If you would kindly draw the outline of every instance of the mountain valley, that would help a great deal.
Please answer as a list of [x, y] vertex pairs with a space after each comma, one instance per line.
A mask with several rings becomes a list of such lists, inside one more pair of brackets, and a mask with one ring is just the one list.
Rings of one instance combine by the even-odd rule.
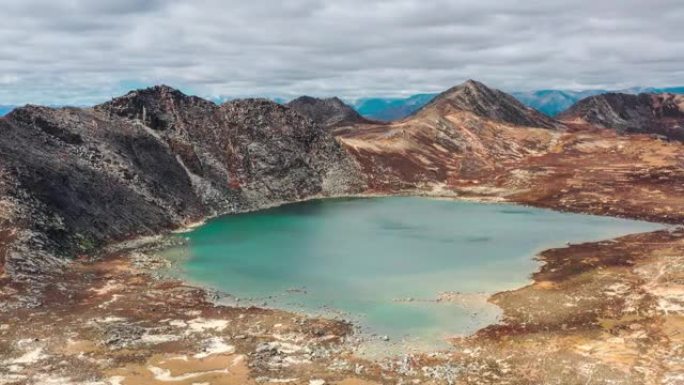
[[[134, 91], [91, 108], [19, 107], [0, 120], [0, 360], [0, 383], [121, 384], [246, 384], [269, 383], [369, 385], [392, 383], [451, 384], [616, 383], [677, 385], [683, 371], [684, 230], [684, 146], [681, 142], [682, 99], [672, 94], [606, 95], [588, 97], [553, 119], [478, 81], [468, 81], [443, 92], [409, 115], [387, 123], [366, 119], [337, 99], [300, 98], [284, 106], [264, 99], [237, 100], [218, 104], [163, 86]], [[439, 352], [371, 359], [356, 354], [357, 333], [345, 319], [324, 319], [259, 307], [234, 307], [220, 303], [222, 295], [160, 274], [171, 262], [153, 257], [155, 251], [171, 242], [166, 235], [219, 215], [235, 214], [316, 198], [380, 196], [409, 195], [521, 204], [564, 211], [647, 220], [669, 225], [663, 230], [545, 250], [536, 256], [543, 263], [527, 286], [487, 297], [503, 311], [501, 320], [470, 335], [451, 338], [451, 348]]]

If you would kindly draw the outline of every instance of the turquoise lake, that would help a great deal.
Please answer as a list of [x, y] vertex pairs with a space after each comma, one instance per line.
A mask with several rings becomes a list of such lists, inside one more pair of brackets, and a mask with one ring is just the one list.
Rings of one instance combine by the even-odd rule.
[[[179, 235], [187, 238], [187, 245], [163, 252], [170, 258], [180, 258], [178, 275], [194, 283], [227, 293], [240, 305], [260, 305], [346, 319], [355, 322], [369, 339], [382, 340], [387, 336], [390, 344], [406, 349], [433, 349], [443, 347], [445, 337], [468, 334], [497, 320], [501, 310], [485, 301], [487, 296], [495, 292], [517, 288], [529, 283], [531, 274], [540, 267], [534, 256], [542, 250], [572, 243], [602, 240], [622, 235], [661, 229], [662, 225], [624, 219], [565, 213], [505, 204], [493, 204], [411, 197], [319, 200], [287, 205], [262, 211], [216, 218], [193, 230]], [[443, 293], [460, 293], [450, 296], [450, 301], [437, 301]]]

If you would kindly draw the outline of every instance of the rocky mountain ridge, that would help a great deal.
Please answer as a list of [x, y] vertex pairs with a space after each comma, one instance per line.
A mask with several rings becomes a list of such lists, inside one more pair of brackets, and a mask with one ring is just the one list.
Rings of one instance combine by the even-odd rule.
[[[251, 210], [313, 197], [428, 190], [474, 184], [498, 174], [508, 184], [515, 174], [510, 167], [553, 155], [574, 158], [585, 135], [566, 132], [558, 122], [522, 105], [509, 95], [470, 80], [443, 93], [409, 118], [387, 124], [360, 119], [338, 100], [301, 100], [312, 108], [301, 113], [296, 106], [285, 106], [263, 99], [237, 100], [218, 104], [163, 86], [134, 91], [92, 108], [53, 108], [33, 106], [20, 107], [0, 120], [0, 207], [0, 263], [8, 274], [25, 277], [61, 264], [66, 258], [93, 251], [111, 242], [175, 228], [213, 215]], [[677, 120], [677, 97], [649, 100], [649, 110], [658, 122]], [[592, 152], [608, 145], [589, 145]], [[607, 143], [619, 140], [598, 138]]]
[[[24, 106], [0, 121], [0, 363], [0, 382], [17, 383], [227, 383], [252, 384], [278, 382], [311, 384], [460, 383], [678, 383], [684, 349], [681, 332], [684, 232], [679, 228], [554, 248], [537, 255], [542, 264], [527, 286], [485, 297], [503, 310], [500, 321], [466, 337], [449, 339], [456, 349], [368, 361], [361, 355], [350, 322], [312, 318], [268, 308], [217, 305], [219, 295], [178, 280], [155, 279], [149, 269], [165, 262], [145, 253], [138, 243], [98, 256], [99, 246], [125, 238], [155, 234], [220, 213], [239, 212], [312, 197], [348, 194], [417, 194], [519, 203], [567, 211], [636, 218], [681, 225], [684, 221], [684, 152], [682, 143], [641, 135], [624, 135], [590, 126], [566, 130], [520, 125], [520, 118], [534, 118], [505, 99], [458, 98], [433, 105], [404, 120], [388, 124], [362, 123], [330, 131], [289, 107], [256, 98], [217, 105], [163, 86], [136, 91], [91, 109]], [[524, 210], [501, 210], [508, 215], [526, 215]], [[495, 93], [482, 88], [477, 95]], [[483, 113], [481, 105], [495, 106]]]
[[270, 101], [254, 99], [234, 101], [218, 105], [196, 97], [187, 96], [169, 87], [159, 86], [133, 92], [93, 108], [51, 108], [32, 106], [19, 108], [0, 120], [0, 202], [5, 209], [0, 220], [0, 227], [11, 230], [15, 240], [4, 252], [4, 270], [15, 276], [28, 276], [64, 258], [95, 250], [98, 246], [139, 235], [152, 234], [218, 214], [249, 210], [310, 197], [348, 194], [363, 190], [364, 180], [354, 161], [324, 129], [293, 110]]
[[[570, 107], [581, 99], [591, 96], [614, 92], [630, 94], [649, 93], [665, 93], [684, 94], [684, 87], [667, 87], [663, 88], [649, 87], [636, 87], [620, 90], [604, 90], [598, 89], [582, 90], [548, 89], [528, 91], [513, 91], [509, 94], [525, 105], [553, 118]], [[436, 93], [415, 94], [405, 98], [389, 97], [385, 98], [381, 97], [365, 98], [359, 99], [352, 104], [361, 115], [371, 120], [389, 121], [400, 120], [411, 115], [428, 103], [439, 94]]]
[[420, 115], [423, 110], [437, 109], [446, 114], [451, 110], [457, 110], [470, 112], [476, 115], [490, 120], [522, 126], [552, 128], [560, 128], [561, 124], [531, 108], [527, 107], [511, 96], [501, 91], [490, 88], [479, 82], [473, 80], [469, 80], [464, 83], [454, 87], [440, 94], [415, 114]]
[[569, 122], [584, 123], [606, 128], [614, 129], [621, 133], [643, 133], [660, 135], [669, 139], [684, 140], [684, 95], [678, 95], [669, 93], [657, 94], [642, 93], [637, 95], [618, 93], [609, 93], [589, 97], [581, 100], [567, 110], [559, 114], [558, 118]]
[[287, 103], [287, 106], [295, 110], [301, 114], [310, 118], [317, 124], [328, 129], [333, 129], [340, 126], [366, 123], [370, 123], [371, 121], [363, 117], [351, 107], [344, 103], [343, 101], [336, 97], [322, 99], [308, 96], [302, 96]]
[[510, 96], [474, 81], [469, 81], [444, 92], [413, 115], [403, 120], [382, 125], [368, 124], [338, 129], [336, 133], [341, 143], [357, 158], [368, 178], [370, 187], [382, 191], [404, 188], [419, 188], [426, 185], [447, 183], [454, 180], [474, 178], [497, 169], [504, 162], [515, 161], [547, 149], [558, 132], [561, 125], [551, 119], [525, 107]]
[[[480, 101], [469, 104], [467, 98], [448, 99], [444, 101], [436, 100], [411, 117], [384, 125], [364, 124], [336, 130], [337, 138], [358, 161], [367, 177], [370, 190], [386, 194], [398, 191], [416, 191], [427, 194], [469, 196], [516, 202], [557, 209], [605, 215], [624, 216], [671, 223], [683, 223], [684, 201], [682, 162], [684, 150], [680, 143], [667, 141], [653, 135], [623, 135], [615, 130], [600, 129], [588, 123], [565, 122], [567, 129], [515, 125], [517, 114], [496, 115], [501, 109], [494, 108], [488, 113], [479, 112]], [[665, 104], [655, 116], [671, 116], [674, 111]], [[493, 94], [491, 90], [482, 89], [478, 94]]]

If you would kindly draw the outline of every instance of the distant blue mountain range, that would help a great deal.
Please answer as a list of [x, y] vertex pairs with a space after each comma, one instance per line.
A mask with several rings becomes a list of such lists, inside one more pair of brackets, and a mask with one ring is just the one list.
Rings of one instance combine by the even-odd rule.
[[[633, 94], [645, 92], [650, 93], [661, 93], [666, 92], [684, 94], [684, 87], [673, 87], [669, 88], [633, 88], [615, 91], [603, 90], [572, 91], [566, 90], [544, 90], [525, 92], [510, 92], [514, 97], [524, 104], [552, 117], [565, 110], [581, 99], [591, 96], [611, 92], [617, 92]], [[350, 104], [362, 115], [367, 118], [384, 121], [396, 120], [409, 116], [431, 101], [438, 94], [419, 94], [404, 98], [364, 98]]]
[[[636, 87], [617, 91], [601, 90], [572, 91], [566, 90], [543, 90], [524, 92], [510, 92], [514, 97], [524, 104], [552, 117], [565, 110], [581, 99], [591, 96], [611, 92], [617, 92], [633, 94], [645, 92], [650, 93], [667, 93], [684, 94], [684, 87], [654, 88], [640, 88]], [[423, 93], [404, 98], [362, 98], [352, 102], [348, 102], [356, 111], [366, 118], [383, 121], [390, 121], [404, 118], [414, 113], [432, 100], [438, 93]], [[4, 116], [13, 110], [16, 106], [0, 105], [0, 116]], [[284, 104], [287, 100], [280, 98], [275, 98], [276, 102]], [[227, 99], [216, 99], [215, 102], [220, 103]]]
[[606, 90], [568, 91], [560, 90], [539, 90], [541, 91], [519, 92], [513, 92], [510, 94], [527, 106], [535, 109], [549, 116], [553, 117], [565, 110], [583, 98], [610, 92]]
[[14, 106], [8, 106], [0, 105], [0, 116], [4, 116], [5, 115], [14, 109]]
[[431, 101], [437, 94], [418, 94], [405, 98], [362, 98], [351, 104], [356, 109], [358, 113], [365, 117], [376, 120], [387, 121], [399, 119], [410, 115]]
[[675, 93], [684, 94], [684, 87], [660, 88], [637, 88], [639, 87], [614, 91], [604, 90], [570, 91], [560, 90], [544, 90], [528, 92], [516, 92], [510, 93], [524, 104], [548, 115], [552, 117], [567, 109], [578, 101], [587, 97], [611, 92], [615, 92], [631, 94], [646, 93]]

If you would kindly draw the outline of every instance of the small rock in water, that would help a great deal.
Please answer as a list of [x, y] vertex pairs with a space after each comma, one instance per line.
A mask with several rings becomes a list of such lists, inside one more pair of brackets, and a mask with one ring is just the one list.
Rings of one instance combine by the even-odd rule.
[[390, 340], [389, 336], [385, 335], [380, 338], [384, 341], [388, 341]]

